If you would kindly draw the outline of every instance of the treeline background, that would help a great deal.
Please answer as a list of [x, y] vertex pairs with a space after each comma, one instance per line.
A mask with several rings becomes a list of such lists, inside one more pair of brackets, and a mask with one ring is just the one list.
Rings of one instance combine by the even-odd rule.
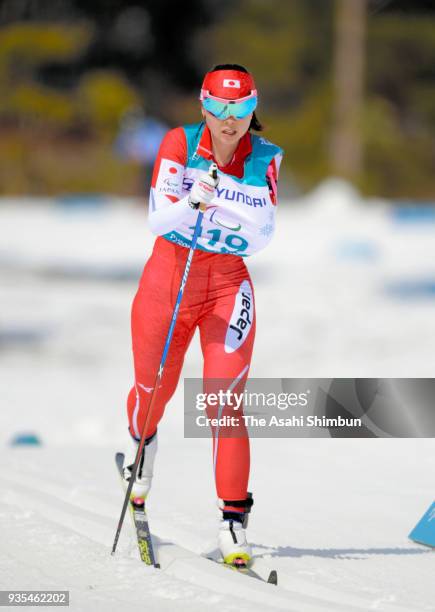
[[286, 149], [281, 183], [296, 192], [305, 192], [327, 177], [339, 175], [350, 180], [366, 195], [427, 200], [435, 198], [435, 3], [431, 0], [197, 0], [182, 2], [163, 0], [130, 1], [110, 0], [2, 0], [0, 8], [0, 195], [40, 195], [75, 192], [107, 192], [125, 195], [137, 194], [140, 166], [117, 155], [113, 145], [123, 116], [133, 109], [143, 108], [147, 115], [162, 119], [170, 126], [200, 120], [198, 94], [203, 73], [216, 63], [233, 62], [246, 65], [254, 74], [260, 94], [259, 118], [267, 127], [265, 135]]

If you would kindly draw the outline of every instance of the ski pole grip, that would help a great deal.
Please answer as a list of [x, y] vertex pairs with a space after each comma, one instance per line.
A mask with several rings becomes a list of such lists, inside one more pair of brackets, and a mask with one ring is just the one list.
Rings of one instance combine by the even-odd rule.
[[217, 179], [217, 171], [218, 167], [216, 163], [212, 163], [209, 168], [209, 176], [215, 180]]

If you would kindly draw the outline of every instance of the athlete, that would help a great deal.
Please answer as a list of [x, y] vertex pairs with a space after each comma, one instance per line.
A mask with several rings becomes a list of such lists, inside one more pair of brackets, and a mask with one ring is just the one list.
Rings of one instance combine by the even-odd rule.
[[[248, 376], [255, 334], [255, 310], [253, 286], [243, 259], [264, 248], [270, 241], [274, 230], [277, 199], [277, 182], [282, 150], [267, 140], [252, 133], [263, 129], [256, 116], [257, 92], [252, 75], [243, 66], [226, 64], [217, 66], [205, 75], [200, 94], [202, 119], [200, 123], [176, 128], [168, 132], [163, 141], [154, 167], [149, 204], [149, 226], [157, 236], [151, 256], [145, 266], [132, 307], [132, 335], [135, 375], [135, 383], [128, 396], [127, 407], [132, 446], [124, 465], [124, 476], [128, 481], [143, 429], [147, 421], [145, 454], [142, 458], [132, 492], [133, 497], [145, 498], [150, 489], [157, 446], [157, 426], [177, 386], [185, 354], [195, 330], [199, 328], [204, 364], [203, 368], [204, 390], [217, 391], [213, 381], [225, 379], [232, 393], [242, 393]], [[240, 418], [233, 432], [212, 427], [214, 476], [222, 516], [218, 533], [218, 543], [225, 563], [249, 563], [252, 553], [246, 539], [247, 516], [253, 501], [247, 491], [250, 465], [249, 437]], [[204, 212], [203, 223], [177, 319], [161, 383], [157, 390], [152, 413], [147, 420], [148, 408], [199, 210]], [[218, 165], [217, 178], [208, 173], [212, 162]], [[220, 414], [228, 413], [228, 406], [222, 406]]]

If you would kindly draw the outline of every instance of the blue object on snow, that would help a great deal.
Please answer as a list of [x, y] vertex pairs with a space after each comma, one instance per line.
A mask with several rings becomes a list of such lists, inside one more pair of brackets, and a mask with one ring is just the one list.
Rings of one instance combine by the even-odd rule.
[[335, 255], [338, 260], [347, 260], [361, 262], [372, 262], [378, 259], [380, 254], [378, 245], [374, 242], [369, 240], [352, 240], [347, 240], [338, 241], [334, 247]]
[[411, 203], [397, 204], [393, 207], [392, 212], [393, 221], [399, 223], [407, 224], [410, 223], [414, 224], [429, 223], [435, 223], [435, 206], [433, 202], [429, 202], [425, 204], [413, 204]]
[[42, 325], [37, 327], [23, 326], [8, 326], [4, 325], [0, 327], [0, 351], [6, 348], [26, 346], [36, 346], [46, 340], [50, 333], [50, 331]]
[[410, 539], [418, 543], [428, 546], [435, 547], [435, 503], [434, 501], [427, 511], [409, 535]]
[[435, 298], [435, 279], [405, 279], [387, 283], [385, 286], [385, 290], [390, 296], [401, 299], [420, 298]]
[[72, 193], [58, 196], [55, 201], [56, 205], [69, 212], [80, 210], [80, 211], [89, 209], [93, 210], [97, 210], [101, 209], [111, 201], [108, 196], [104, 194], [94, 193]]
[[17, 433], [13, 438], [11, 442], [11, 446], [41, 446], [41, 441], [38, 435], [34, 433], [28, 432], [26, 433]]

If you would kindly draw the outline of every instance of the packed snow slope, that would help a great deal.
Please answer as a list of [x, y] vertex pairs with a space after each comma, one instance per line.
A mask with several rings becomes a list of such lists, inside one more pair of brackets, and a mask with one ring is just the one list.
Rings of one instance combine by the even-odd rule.
[[[298, 612], [372, 610], [435, 611], [434, 552], [409, 541], [406, 536], [434, 498], [435, 443], [430, 439], [252, 439], [252, 490], [256, 499], [248, 530], [260, 574], [277, 568], [280, 585], [273, 587], [227, 570], [199, 555], [214, 551], [217, 520], [210, 440], [183, 438], [183, 382], [168, 406], [161, 426], [155, 481], [149, 499], [149, 519], [164, 569], [146, 568], [138, 561], [131, 523], [127, 517], [116, 556], [109, 555], [123, 498], [114, 463], [114, 452], [124, 448], [126, 436], [125, 400], [132, 378], [128, 313], [140, 272], [154, 242], [146, 224], [144, 208], [132, 201], [80, 202], [27, 199], [0, 201], [2, 244], [0, 248], [0, 398], [0, 589], [69, 589], [71, 610], [233, 611], [287, 610]], [[348, 186], [332, 181], [298, 203], [280, 202], [277, 232], [268, 249], [247, 261], [256, 289], [257, 333], [251, 377], [432, 377], [434, 369], [435, 305], [435, 221], [429, 214], [405, 219], [389, 202], [363, 202]], [[182, 376], [201, 376], [201, 352], [195, 337], [186, 359]], [[42, 443], [33, 447], [10, 444], [21, 433], [34, 433]]]

